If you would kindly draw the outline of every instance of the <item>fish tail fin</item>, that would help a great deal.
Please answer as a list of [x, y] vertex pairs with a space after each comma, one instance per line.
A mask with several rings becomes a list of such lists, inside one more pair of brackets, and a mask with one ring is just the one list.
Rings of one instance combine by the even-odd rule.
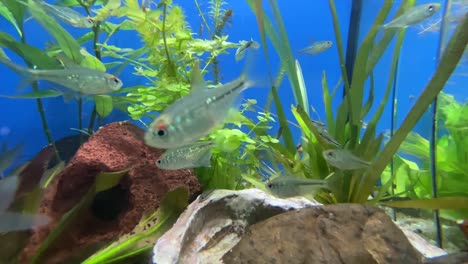
[[211, 167], [211, 159], [213, 151], [211, 147], [204, 152], [198, 161], [197, 164], [202, 167]]
[[0, 219], [3, 219], [0, 223], [0, 233], [4, 233], [23, 230], [31, 229], [35, 227], [40, 226], [47, 224], [50, 220], [46, 215], [38, 214], [37, 215], [33, 214], [26, 214], [14, 212], [0, 212]]
[[267, 71], [267, 67], [260, 67], [257, 62], [258, 62], [258, 58], [260, 54], [258, 50], [252, 49], [247, 49], [246, 54], [245, 65], [242, 73], [240, 77], [239, 76], [240, 81], [244, 82], [242, 91], [251, 87], [263, 87], [270, 88], [272, 85], [272, 81], [269, 77], [269, 72]]
[[35, 80], [33, 75], [30, 69], [23, 67], [12, 62], [12, 61], [5, 57], [0, 56], [0, 63], [3, 64], [11, 70], [18, 74], [19, 75], [23, 78], [18, 86], [18, 90], [20, 91], [21, 90], [27, 86], [33, 81]]

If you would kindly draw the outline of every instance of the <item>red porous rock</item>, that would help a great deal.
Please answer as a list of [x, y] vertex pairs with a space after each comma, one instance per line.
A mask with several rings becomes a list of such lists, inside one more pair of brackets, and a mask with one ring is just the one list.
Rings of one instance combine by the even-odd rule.
[[116, 122], [103, 127], [81, 146], [73, 158], [61, 173], [55, 177], [51, 185], [46, 191], [38, 212], [50, 217], [51, 221], [48, 225], [38, 228], [33, 235], [21, 254], [20, 263], [27, 263], [36, 252], [50, 233], [57, 225], [61, 217], [78, 203], [89, 189], [98, 173], [121, 171], [133, 167], [120, 183], [120, 189], [125, 190], [125, 197], [109, 201], [104, 204], [122, 203], [123, 207], [114, 219], [101, 220], [91, 210], [87, 210], [83, 217], [74, 222], [71, 228], [55, 243], [47, 250], [40, 262], [49, 264], [60, 263], [74, 255], [82, 255], [84, 250], [91, 252], [99, 246], [105, 245], [120, 235], [130, 232], [141, 219], [143, 214], [155, 211], [159, 206], [160, 201], [167, 192], [179, 186], [188, 186], [192, 200], [201, 192], [201, 186], [192, 170], [187, 169], [170, 171], [158, 169], [154, 164], [163, 151], [146, 146], [143, 141], [144, 130], [128, 122]]

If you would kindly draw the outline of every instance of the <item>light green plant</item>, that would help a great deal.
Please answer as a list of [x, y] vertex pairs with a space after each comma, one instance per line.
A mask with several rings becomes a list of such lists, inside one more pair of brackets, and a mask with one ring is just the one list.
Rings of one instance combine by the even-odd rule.
[[[436, 139], [437, 153], [436, 173], [437, 177], [437, 189], [438, 197], [468, 196], [468, 191], [464, 184], [468, 178], [468, 103], [461, 104], [456, 101], [453, 96], [441, 92], [438, 98], [438, 117], [439, 129], [441, 130], [440, 137]], [[394, 181], [396, 186], [395, 193], [400, 194], [398, 197], [404, 197], [412, 199], [428, 199], [433, 196], [431, 175], [430, 170], [429, 140], [412, 131], [401, 145], [399, 151], [404, 154], [411, 155], [418, 163], [399, 157], [399, 161], [395, 166], [397, 170]], [[460, 219], [464, 219], [468, 217], [468, 208], [455, 211], [442, 211], [440, 216], [453, 220]], [[388, 172], [383, 174], [383, 180], [386, 181], [391, 177]]]

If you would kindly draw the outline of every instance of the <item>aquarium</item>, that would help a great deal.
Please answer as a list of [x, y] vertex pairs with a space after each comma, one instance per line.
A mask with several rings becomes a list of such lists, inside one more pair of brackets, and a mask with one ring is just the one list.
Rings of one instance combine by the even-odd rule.
[[[197, 205], [219, 190], [268, 200], [269, 206], [290, 202], [298, 207], [297, 199], [315, 202], [323, 207], [337, 205], [352, 208], [358, 204], [385, 211], [392, 224], [419, 235], [424, 242], [448, 253], [457, 253], [467, 249], [468, 191], [468, 37], [468, 2], [464, 0], [427, 1], [423, 0], [286, 1], [168, 0], [0, 0], [0, 241], [0, 263], [141, 263], [156, 262], [152, 247], [165, 241], [164, 234], [171, 234]], [[230, 225], [221, 235], [210, 238], [203, 249], [209, 250], [234, 233], [240, 238], [246, 233]], [[262, 208], [255, 221], [279, 215]], [[206, 218], [212, 211], [222, 214], [219, 209], [206, 209]], [[178, 260], [169, 263], [185, 263], [180, 252]]]

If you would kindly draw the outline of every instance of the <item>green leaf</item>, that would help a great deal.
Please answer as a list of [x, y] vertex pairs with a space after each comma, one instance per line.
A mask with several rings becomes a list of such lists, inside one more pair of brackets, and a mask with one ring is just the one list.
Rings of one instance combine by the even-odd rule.
[[186, 187], [181, 186], [167, 193], [165, 197], [163, 198], [157, 211], [144, 219], [128, 234], [124, 235], [112, 244], [96, 253], [81, 263], [84, 264], [94, 264], [111, 263], [119, 261], [125, 263], [129, 263], [128, 259], [137, 255], [150, 252], [156, 240], [170, 228], [175, 222], [180, 214], [186, 207], [188, 203], [189, 192]]
[[9, 22], [14, 26], [20, 36], [22, 36], [22, 33], [17, 23], [16, 22], [14, 15], [11, 13], [7, 6], [5, 6], [3, 2], [0, 2], [0, 15], [2, 16]]
[[36, 66], [41, 69], [55, 69], [59, 68], [59, 66], [56, 61], [56, 60], [48, 56], [42, 51], [32, 46], [18, 42], [13, 38], [4, 32], [0, 32], [0, 46], [8, 48], [14, 52], [27, 62], [31, 64]]
[[72, 36], [59, 24], [42, 9], [40, 7], [34, 0], [28, 0], [29, 11], [30, 11], [32, 16], [54, 37], [60, 47], [67, 57], [71, 58], [76, 64], [80, 64], [82, 57], [80, 53], [80, 46], [73, 36]]
[[333, 114], [332, 99], [330, 95], [327, 79], [325, 71], [323, 71], [322, 74], [322, 91], [325, 110], [327, 123], [327, 127], [330, 134], [331, 135], [335, 135], [335, 126]]
[[35, 91], [18, 95], [0, 95], [0, 97], [6, 98], [17, 99], [30, 99], [47, 98], [58, 97], [63, 95], [59, 92], [54, 90], [38, 90], [36, 91]]
[[120, 181], [122, 177], [128, 173], [131, 169], [132, 168], [127, 169], [115, 172], [102, 172], [96, 177], [95, 184], [95, 193], [97, 193], [111, 188], [117, 185]]
[[16, 25], [21, 29], [23, 26], [23, 20], [26, 8], [26, 6], [22, 4], [15, 0], [1, 0], [0, 2], [9, 10], [15, 19], [16, 21]]
[[53, 244], [57, 242], [58, 238], [71, 226], [75, 223], [80, 220], [79, 217], [84, 211], [88, 209], [95, 195], [100, 191], [112, 188], [119, 183], [121, 178], [127, 173], [129, 169], [121, 171], [112, 173], [106, 172], [101, 173], [97, 175], [94, 183], [90, 187], [88, 191], [82, 198], [71, 210], [64, 214], [60, 220], [50, 233], [32, 258], [30, 263], [42, 263], [43, 261], [42, 257], [47, 250], [53, 246]]
[[439, 197], [441, 198], [423, 199], [415, 199], [413, 200], [399, 201], [381, 202], [381, 204], [392, 207], [401, 208], [431, 209], [435, 210], [440, 209], [468, 209], [468, 197]]
[[[419, 98], [412, 108], [399, 128], [380, 154], [377, 159], [367, 171], [366, 176], [367, 178], [363, 188], [370, 189], [380, 176], [380, 175], [393, 157], [401, 144], [419, 120], [429, 106], [441, 91], [455, 69], [462, 56], [468, 42], [468, 31], [464, 30], [468, 27], [468, 15], [465, 15], [463, 20], [459, 23], [456, 29], [447, 45], [444, 53], [435, 72]], [[368, 197], [361, 196], [358, 202], [365, 202]]]
[[80, 53], [84, 56], [80, 64], [81, 66], [103, 72], [107, 71], [105, 66], [99, 59], [92, 55], [87, 52], [86, 50], [82, 49]]
[[107, 95], [95, 95], [94, 98], [95, 103], [96, 107], [96, 110], [100, 117], [104, 118], [105, 117], [106, 117], [112, 112], [113, 108], [113, 101], [111, 96]]

